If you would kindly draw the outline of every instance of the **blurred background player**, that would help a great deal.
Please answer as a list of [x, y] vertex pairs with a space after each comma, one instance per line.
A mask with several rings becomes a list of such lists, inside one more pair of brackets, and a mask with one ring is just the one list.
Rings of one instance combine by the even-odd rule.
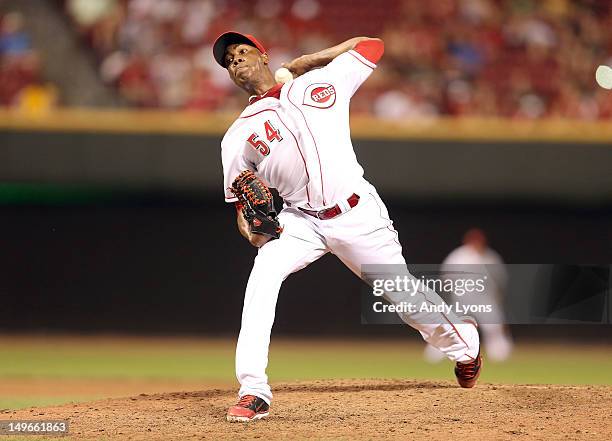
[[[480, 228], [472, 228], [463, 235], [463, 244], [448, 255], [442, 264], [441, 271], [443, 275], [454, 273], [461, 271], [465, 273], [476, 273], [479, 278], [482, 274], [487, 277], [485, 285], [486, 291], [482, 294], [460, 296], [451, 294], [453, 299], [446, 299], [453, 304], [457, 302], [463, 305], [491, 305], [491, 312], [469, 312], [478, 322], [487, 358], [499, 362], [507, 360], [511, 355], [513, 347], [512, 339], [508, 329], [504, 324], [503, 296], [508, 277], [503, 260], [497, 252], [489, 247], [485, 233]], [[425, 359], [433, 363], [438, 362], [445, 358], [444, 354], [431, 345], [427, 345], [424, 352]], [[467, 277], [463, 273], [460, 277]], [[446, 279], [454, 276], [448, 275]]]

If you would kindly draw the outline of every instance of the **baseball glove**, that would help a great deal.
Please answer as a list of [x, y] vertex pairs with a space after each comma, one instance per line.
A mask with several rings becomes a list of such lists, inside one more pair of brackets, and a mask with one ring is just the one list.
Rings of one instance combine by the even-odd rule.
[[249, 224], [252, 233], [266, 236], [274, 239], [278, 239], [282, 230], [274, 206], [272, 195], [268, 187], [249, 170], [245, 170], [233, 181], [231, 190], [238, 199], [238, 203], [242, 206], [242, 212], [245, 219]]

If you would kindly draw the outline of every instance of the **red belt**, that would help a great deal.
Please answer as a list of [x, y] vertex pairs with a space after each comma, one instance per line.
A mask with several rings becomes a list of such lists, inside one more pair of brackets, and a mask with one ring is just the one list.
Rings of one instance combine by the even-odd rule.
[[[329, 220], [343, 213], [338, 203], [336, 205], [330, 208], [317, 211], [313, 210], [310, 210], [299, 207], [298, 208], [305, 213], [321, 220]], [[355, 207], [359, 203], [360, 196], [354, 193], [346, 200], [351, 208]]]

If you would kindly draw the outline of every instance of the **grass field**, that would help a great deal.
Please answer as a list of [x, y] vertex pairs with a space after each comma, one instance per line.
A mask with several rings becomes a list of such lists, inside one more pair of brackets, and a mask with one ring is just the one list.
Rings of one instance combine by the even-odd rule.
[[[181, 338], [87, 337], [65, 336], [42, 337], [28, 336], [0, 336], [0, 409], [11, 409], [90, 400], [103, 397], [137, 395], [141, 393], [198, 390], [213, 387], [235, 385], [233, 361], [234, 341], [230, 339]], [[422, 345], [413, 341], [306, 340], [275, 338], [271, 347], [269, 374], [272, 382], [319, 379], [366, 378], [448, 380], [453, 378], [451, 362], [430, 365], [422, 359]], [[575, 384], [612, 385], [612, 353], [610, 346], [519, 344], [510, 361], [502, 364], [486, 363], [481, 381], [489, 383], [522, 384]]]

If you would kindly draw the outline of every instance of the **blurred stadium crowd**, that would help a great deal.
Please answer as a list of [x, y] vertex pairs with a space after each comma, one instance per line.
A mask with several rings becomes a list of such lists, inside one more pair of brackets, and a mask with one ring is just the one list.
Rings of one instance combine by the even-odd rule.
[[[445, 115], [496, 116], [535, 119], [552, 116], [583, 119], [612, 118], [612, 94], [596, 87], [593, 73], [599, 64], [612, 64], [612, 1], [606, 0], [388, 0], [374, 4], [367, 0], [160, 0], [56, 0], [97, 56], [101, 80], [115, 87], [124, 100], [132, 106], [221, 111], [236, 111], [245, 107], [245, 96], [230, 83], [225, 71], [217, 66], [211, 56], [211, 45], [217, 35], [231, 28], [256, 35], [266, 46], [271, 56], [273, 70], [294, 57], [330, 46], [357, 34], [382, 37], [386, 44], [386, 54], [376, 75], [371, 78], [353, 100], [353, 113], [371, 114], [386, 119], [424, 118]], [[3, 24], [1, 49], [3, 66], [18, 45], [27, 46], [27, 36], [11, 37]], [[2, 104], [6, 102], [3, 85]]]
[[53, 106], [57, 98], [57, 92], [54, 86], [44, 81], [41, 64], [41, 55], [32, 45], [30, 37], [23, 28], [24, 18], [19, 12], [11, 12], [4, 14], [0, 14], [0, 106], [8, 106], [26, 109], [32, 109]]

